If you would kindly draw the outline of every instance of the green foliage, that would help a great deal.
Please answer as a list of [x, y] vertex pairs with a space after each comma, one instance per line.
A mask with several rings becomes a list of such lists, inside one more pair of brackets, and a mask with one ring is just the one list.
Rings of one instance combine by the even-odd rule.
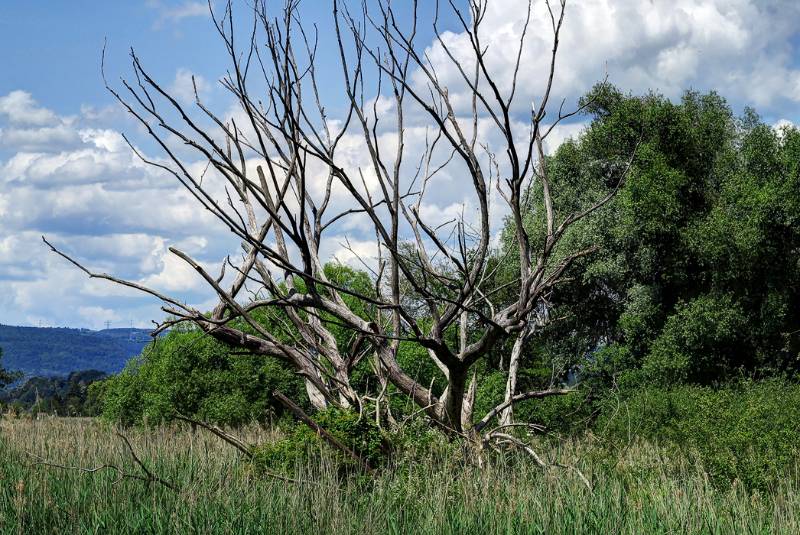
[[132, 361], [122, 373], [108, 379], [95, 388], [103, 403], [103, 417], [124, 425], [144, 423], [156, 424], [169, 419], [176, 413], [223, 425], [236, 425], [255, 420], [265, 420], [275, 408], [270, 405], [269, 393], [277, 389], [302, 400], [303, 382], [276, 359], [254, 355], [232, 353], [229, 348], [196, 330], [173, 330], [147, 347], [140, 357]]
[[474, 409], [474, 414], [479, 418], [490, 411], [504, 400], [507, 378], [507, 374], [500, 371], [493, 371], [484, 374], [479, 378]]
[[661, 332], [653, 342], [650, 353], [645, 357], [642, 368], [642, 375], [651, 384], [667, 385], [686, 382], [703, 383], [709, 379], [724, 376], [725, 368], [738, 364], [731, 359], [738, 345], [744, 342], [743, 335], [746, 331], [745, 314], [731, 296], [719, 296], [703, 295], [686, 304], [679, 304], [672, 315], [665, 322]]
[[645, 388], [621, 399], [607, 399], [604, 403], [603, 412], [595, 427], [604, 437], [617, 445], [631, 444], [637, 437], [673, 445], [686, 455], [696, 452], [703, 467], [717, 483], [726, 485], [737, 478], [749, 488], [764, 490], [777, 484], [800, 458], [800, 384], [775, 379], [763, 382], [743, 382], [720, 389], [692, 386], [681, 386], [673, 388]]
[[[91, 474], [32, 466], [29, 452], [68, 466], [93, 467], [112, 462], [135, 474], [139, 467], [122, 451], [114, 430], [87, 419], [50, 419], [40, 422], [14, 420], [4, 421], [0, 455], [0, 532], [56, 534], [67, 533], [172, 533], [391, 534], [440, 535], [471, 534], [502, 535], [547, 533], [552, 535], [599, 534], [795, 534], [800, 533], [800, 482], [795, 468], [786, 472], [776, 488], [753, 494], [738, 484], [715, 489], [699, 464], [677, 450], [640, 442], [610, 460], [590, 436], [561, 444], [558, 448], [535, 444], [545, 458], [580, 468], [594, 484], [590, 493], [571, 469], [542, 470], [528, 459], [495, 457], [483, 465], [467, 464], [447, 451], [382, 471], [366, 485], [360, 478], [344, 478], [324, 459], [303, 467], [291, 475], [302, 482], [292, 483], [273, 477], [253, 477], [253, 469], [235, 449], [207, 433], [194, 433], [185, 427], [150, 430], [131, 429], [127, 434], [140, 458], [152, 471], [180, 487], [180, 492], [130, 479], [119, 480], [117, 473], [106, 469]], [[240, 430], [246, 440], [264, 436], [263, 432], [252, 428]]]
[[[254, 463], [259, 467], [291, 473], [315, 459], [323, 450], [334, 458], [337, 465], [346, 470], [354, 468], [355, 461], [341, 452], [333, 448], [311, 428], [301, 423], [289, 426], [286, 437], [282, 439], [254, 447]], [[313, 418], [317, 424], [373, 467], [379, 466], [387, 460], [388, 444], [382, 433], [373, 420], [352, 411], [332, 408], [314, 413]]]
[[393, 431], [388, 437], [393, 455], [393, 459], [395, 466], [407, 466], [412, 465], [417, 466], [431, 461], [432, 457], [457, 459], [457, 449], [461, 445], [456, 441], [448, 440], [442, 433], [432, 427], [427, 419], [419, 416], [406, 419], [400, 428]]
[[560, 438], [566, 434], [573, 433], [577, 430], [584, 430], [592, 415], [592, 406], [587, 401], [586, 391], [577, 391], [567, 395], [557, 396], [535, 400], [529, 400], [518, 404], [515, 410], [515, 417], [520, 421], [533, 423], [544, 427], [544, 432], [549, 434], [553, 438]]
[[[538, 333], [528, 349], [521, 389], [543, 385], [540, 369], [560, 369], [562, 381], [577, 366], [581, 380], [599, 395], [612, 384], [671, 383], [718, 384], [744, 374], [761, 378], [800, 370], [800, 131], [789, 127], [778, 133], [750, 110], [737, 119], [720, 95], [687, 92], [677, 104], [653, 93], [642, 97], [626, 96], [610, 85], [601, 85], [585, 98], [593, 121], [581, 136], [562, 145], [548, 161], [557, 220], [589, 206], [615, 186], [635, 150], [630, 172], [615, 199], [571, 228], [555, 251], [554, 265], [568, 252], [599, 244], [600, 251], [575, 263], [551, 297], [551, 317], [560, 319]], [[503, 232], [499, 278], [512, 282], [518, 263], [511, 222]], [[535, 244], [544, 240], [541, 185], [535, 183], [531, 190], [532, 205], [527, 222]], [[515, 299], [513, 285], [503, 299]]]
[[406, 341], [401, 341], [399, 345], [397, 356], [398, 363], [402, 369], [406, 370], [408, 374], [421, 384], [426, 385], [434, 384], [434, 391], [442, 392], [446, 384], [446, 380], [442, 372], [431, 358], [427, 350], [418, 344]]

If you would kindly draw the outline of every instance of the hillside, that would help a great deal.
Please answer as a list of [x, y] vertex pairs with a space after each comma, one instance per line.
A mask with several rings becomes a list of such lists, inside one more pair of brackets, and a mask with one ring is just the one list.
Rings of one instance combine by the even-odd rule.
[[114, 373], [120, 371], [130, 357], [138, 355], [150, 339], [148, 330], [125, 328], [95, 331], [84, 329], [23, 327], [0, 325], [0, 346], [3, 350], [3, 366], [8, 369], [21, 371], [27, 376], [65, 376], [74, 371], [81, 370], [97, 370], [108, 373]]

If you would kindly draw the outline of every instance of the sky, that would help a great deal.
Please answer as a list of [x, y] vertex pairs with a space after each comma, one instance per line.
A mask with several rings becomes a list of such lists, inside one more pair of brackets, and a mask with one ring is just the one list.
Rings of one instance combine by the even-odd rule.
[[[189, 0], [63, 1], [28, 0], [0, 2], [0, 185], [0, 324], [99, 328], [105, 325], [145, 327], [164, 316], [155, 300], [87, 277], [41, 244], [42, 234], [93, 269], [145, 283], [201, 307], [212, 307], [212, 296], [196, 275], [166, 251], [172, 245], [185, 249], [205, 263], [218, 263], [239, 245], [168, 177], [139, 161], [121, 138], [123, 132], [155, 158], [160, 155], [104, 88], [100, 73], [101, 50], [106, 42], [106, 72], [112, 84], [131, 73], [128, 51], [133, 47], [152, 76], [185, 102], [191, 100], [192, 75], [205, 103], [224, 114], [234, 103], [217, 82], [226, 72], [225, 54], [210, 21], [207, 3]], [[574, 0], [568, 4], [554, 93], [572, 102], [604, 76], [623, 90], [639, 94], [652, 89], [676, 100], [685, 89], [715, 90], [728, 99], [735, 112], [753, 106], [769, 124], [800, 123], [800, 2], [792, 0]], [[493, 0], [484, 21], [488, 60], [499, 80], [509, 80], [527, 0]], [[334, 119], [342, 104], [328, 1], [303, 0], [302, 21], [319, 27], [321, 73], [327, 82], [324, 97]], [[548, 58], [540, 2], [535, 2], [533, 28], [526, 46], [515, 113], [523, 117], [542, 88], [542, 77]], [[442, 82], [453, 87], [454, 101], [469, 102], [454, 69], [427, 27], [420, 35]], [[428, 213], [453, 213], [468, 204], [455, 187], [442, 187], [426, 201]], [[357, 247], [366, 229], [342, 226], [326, 246], [327, 256], [352, 262], [342, 243]], [[452, 18], [443, 17], [444, 41], [459, 55], [467, 45]], [[583, 125], [580, 121], [565, 126], [551, 142], [551, 151], [561, 139], [578, 134]], [[395, 10], [408, 17], [408, 2], [395, 0]], [[237, 0], [233, 5], [244, 13], [247, 4]], [[350, 164], [360, 165], [357, 153]]]

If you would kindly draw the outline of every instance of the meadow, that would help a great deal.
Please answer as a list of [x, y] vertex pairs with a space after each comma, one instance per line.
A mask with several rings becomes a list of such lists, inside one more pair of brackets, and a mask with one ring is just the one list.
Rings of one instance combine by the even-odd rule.
[[[116, 471], [106, 468], [89, 473], [80, 469], [114, 465], [131, 474], [142, 474], [114, 427], [92, 418], [3, 418], [0, 422], [0, 532], [4, 534], [54, 533], [396, 533], [441, 534], [454, 533], [612, 533], [629, 534], [652, 533], [800, 533], [800, 479], [797, 468], [769, 491], [751, 492], [735, 481], [728, 485], [713, 484], [693, 453], [639, 441], [609, 456], [591, 435], [558, 443], [536, 445], [550, 461], [578, 467], [593, 483], [590, 492], [570, 469], [541, 470], [527, 459], [516, 457], [490, 457], [482, 467], [466, 461], [457, 448], [429, 449], [385, 468], [375, 477], [359, 475], [342, 476], [325, 453], [297, 469], [289, 481], [265, 475], [233, 448], [207, 432], [180, 426], [125, 430], [125, 436], [139, 459], [155, 474], [177, 488], [120, 477]], [[264, 443], [280, 438], [280, 431], [251, 425], [235, 431], [250, 443]]]

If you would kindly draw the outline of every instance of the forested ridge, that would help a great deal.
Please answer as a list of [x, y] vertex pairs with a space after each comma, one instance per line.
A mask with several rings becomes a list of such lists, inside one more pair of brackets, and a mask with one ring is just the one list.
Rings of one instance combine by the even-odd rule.
[[150, 340], [149, 331], [143, 329], [117, 328], [95, 331], [87, 329], [25, 327], [0, 325], [0, 346], [4, 352], [4, 364], [6, 368], [21, 372], [26, 376], [65, 376], [74, 371], [87, 370], [98, 370], [108, 373], [115, 373], [121, 370], [130, 358], [140, 353], [142, 349]]

